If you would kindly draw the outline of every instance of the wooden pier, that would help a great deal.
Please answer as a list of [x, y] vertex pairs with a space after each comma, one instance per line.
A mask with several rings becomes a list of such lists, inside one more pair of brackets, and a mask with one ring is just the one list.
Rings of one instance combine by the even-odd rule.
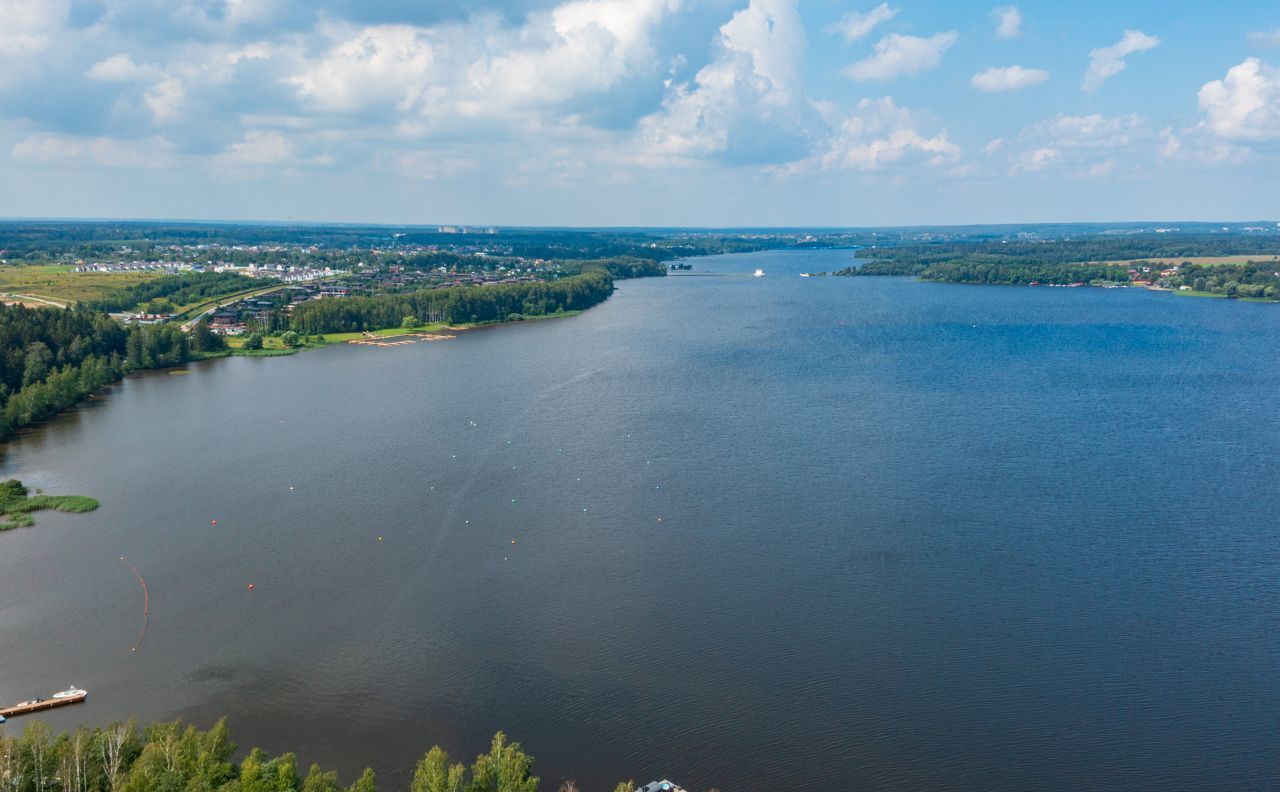
[[[453, 339], [457, 337], [451, 334], [419, 333], [404, 334], [396, 336], [378, 336], [366, 332], [363, 338], [349, 340], [348, 344], [378, 347], [396, 347], [416, 343], [420, 341], [437, 341]], [[397, 339], [395, 340], [382, 340], [384, 339]]]
[[0, 708], [0, 718], [6, 718], [29, 714], [58, 707], [85, 702], [88, 693], [81, 691], [74, 695], [54, 698], [40, 699], [20, 703], [10, 707]]

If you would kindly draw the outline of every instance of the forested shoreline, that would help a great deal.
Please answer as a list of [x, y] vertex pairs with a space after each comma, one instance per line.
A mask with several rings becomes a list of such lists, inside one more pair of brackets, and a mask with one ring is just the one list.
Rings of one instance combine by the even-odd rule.
[[[190, 335], [171, 324], [124, 325], [98, 310], [0, 306], [0, 440], [16, 430], [48, 418], [135, 371], [175, 366], [224, 352], [226, 345], [201, 322]], [[416, 321], [467, 324], [498, 322], [584, 310], [606, 300], [613, 290], [613, 277], [606, 271], [592, 268], [581, 274], [552, 281], [422, 290], [418, 292], [311, 301], [297, 306], [289, 321], [293, 332], [311, 335], [400, 327], [408, 316]]]
[[[156, 723], [140, 731], [133, 720], [90, 730], [84, 726], [71, 733], [55, 734], [43, 721], [32, 721], [19, 736], [9, 737], [0, 732], [0, 787], [7, 792], [321, 792], [376, 792], [378, 784], [374, 771], [368, 768], [348, 786], [340, 785], [338, 774], [313, 764], [302, 774], [293, 752], [271, 757], [255, 747], [236, 763], [236, 750], [225, 717], [205, 732], [180, 721]], [[502, 732], [495, 734], [486, 753], [479, 754], [470, 766], [453, 761], [441, 747], [432, 747], [415, 763], [410, 792], [538, 792], [539, 780], [531, 771], [534, 760], [518, 742], [509, 742]], [[628, 780], [617, 785], [613, 792], [633, 792], [635, 784]], [[561, 792], [577, 792], [578, 786], [571, 780], [560, 785]]]
[[875, 248], [870, 261], [835, 272], [840, 276], [912, 276], [926, 281], [979, 284], [1050, 285], [1136, 285], [1233, 298], [1273, 301], [1280, 300], [1280, 262], [1264, 260], [1280, 253], [1280, 242], [1272, 235], [1148, 235], [1049, 240], [952, 241]]
[[607, 271], [592, 269], [576, 275], [549, 282], [532, 282], [475, 287], [419, 290], [414, 292], [311, 301], [296, 306], [290, 318], [290, 329], [304, 335], [374, 330], [401, 326], [407, 316], [428, 323], [472, 324], [518, 320], [527, 316], [533, 317], [586, 309], [606, 300], [613, 290], [613, 278]]
[[22, 427], [47, 418], [116, 381], [131, 371], [180, 365], [191, 358], [192, 338], [175, 326], [159, 324], [125, 326], [103, 313], [64, 309], [0, 305], [0, 439]]
[[1059, 264], [1028, 260], [993, 260], [974, 257], [961, 260], [926, 264], [916, 261], [872, 261], [857, 267], [846, 268], [833, 273], [842, 276], [914, 276], [923, 280], [953, 283], [1005, 284], [1027, 284], [1036, 283], [1062, 285], [1077, 283], [1129, 283], [1132, 279], [1127, 269], [1113, 266], [1080, 264]]

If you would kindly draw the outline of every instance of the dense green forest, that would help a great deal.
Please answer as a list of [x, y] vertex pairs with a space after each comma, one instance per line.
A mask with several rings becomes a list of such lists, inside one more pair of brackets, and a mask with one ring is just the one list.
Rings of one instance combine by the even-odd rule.
[[111, 312], [127, 311], [148, 303], [153, 312], [168, 312], [175, 307], [196, 303], [210, 298], [223, 296], [263, 286], [262, 282], [240, 274], [211, 272], [182, 273], [168, 276], [130, 286], [111, 296], [84, 304], [85, 308], [96, 311]]
[[86, 303], [82, 306], [91, 311], [104, 311], [109, 312], [128, 311], [148, 302], [155, 311], [166, 306], [156, 304], [162, 301], [170, 307], [190, 305], [214, 297], [219, 297], [262, 286], [261, 281], [232, 273], [180, 273], [132, 285], [111, 296]]
[[860, 267], [852, 267], [836, 271], [836, 275], [870, 276], [885, 275], [911, 275], [926, 280], [954, 283], [1008, 284], [1062, 284], [1103, 282], [1127, 283], [1131, 280], [1128, 270], [1122, 267], [1099, 265], [1048, 263], [1034, 260], [985, 256], [972, 256], [965, 259], [927, 264], [908, 260], [872, 261]]
[[1241, 265], [1221, 264], [1198, 264], [1187, 262], [1179, 265], [1177, 275], [1167, 278], [1170, 288], [1188, 287], [1195, 291], [1221, 295], [1232, 298], [1271, 300], [1280, 300], [1280, 265], [1275, 262], [1250, 262]]
[[[1048, 263], [1040, 261], [975, 255], [956, 260], [928, 264], [906, 258], [893, 260], [876, 260], [838, 271], [837, 275], [867, 276], [896, 275], [914, 276], [924, 280], [954, 283], [1013, 284], [1131, 283], [1134, 279], [1128, 267], [1115, 265]], [[1280, 301], [1280, 265], [1275, 262], [1249, 262], [1238, 264], [1201, 264], [1188, 261], [1176, 264], [1137, 260], [1131, 266], [1152, 270], [1141, 277], [1169, 289], [1178, 290], [1184, 289], [1231, 298], [1272, 301]], [[1177, 270], [1174, 274], [1162, 275], [1170, 269]]]
[[407, 316], [426, 322], [442, 322], [454, 324], [508, 321], [530, 316], [541, 316], [560, 312], [584, 310], [607, 299], [613, 288], [613, 278], [605, 270], [593, 269], [578, 275], [549, 282], [537, 282], [422, 290], [408, 293], [309, 301], [296, 306], [290, 320], [291, 330], [304, 335], [371, 330], [401, 326]]
[[628, 256], [578, 261], [560, 261], [561, 272], [572, 275], [590, 271], [594, 269], [605, 269], [613, 278], [622, 279], [653, 277], [663, 277], [667, 275], [667, 267], [659, 261]]
[[0, 306], [0, 438], [12, 431], [48, 417], [122, 377], [128, 371], [177, 365], [188, 360], [192, 350], [190, 337], [173, 325], [123, 326], [104, 314], [65, 309]]
[[[1262, 256], [1280, 253], [1280, 236], [1273, 234], [1146, 234], [1054, 240], [946, 241], [878, 248], [865, 254], [875, 258], [859, 266], [845, 268], [834, 274], [855, 276], [906, 275], [926, 280], [955, 283], [1013, 284], [1129, 283], [1135, 280], [1149, 281], [1170, 289], [1186, 289], [1232, 297], [1271, 300], [1280, 299], [1280, 279], [1275, 262], [1221, 263], [1200, 264], [1185, 260], [1175, 265], [1151, 259], [1175, 260], [1203, 256]], [[1130, 268], [1138, 268], [1139, 276], [1130, 275]], [[1171, 268], [1177, 273], [1163, 275]]]
[[[981, 241], [948, 239], [925, 243], [902, 243], [864, 252], [865, 256], [883, 262], [894, 262], [906, 267], [962, 261], [991, 261], [1034, 262], [1038, 264], [1072, 264], [1149, 259], [1171, 259], [1231, 255], [1263, 255], [1280, 254], [1280, 234], [1183, 234], [1179, 233], [1159, 234], [1148, 233], [1127, 235], [1094, 235], [1065, 239], [1019, 238]], [[910, 271], [893, 274], [915, 274]]]
[[[7, 792], [377, 792], [377, 778], [368, 768], [349, 786], [341, 786], [337, 773], [313, 765], [303, 774], [293, 753], [272, 757], [255, 748], [237, 762], [233, 760], [237, 752], [224, 718], [205, 732], [178, 721], [154, 724], [140, 733], [133, 721], [96, 729], [81, 728], [72, 733], [55, 734], [41, 721], [30, 722], [19, 736], [0, 736], [0, 788]], [[477, 756], [469, 766], [451, 761], [446, 751], [434, 746], [416, 763], [409, 792], [537, 792], [540, 780], [530, 773], [534, 758], [500, 732], [492, 740], [488, 751]], [[636, 785], [629, 781], [618, 784], [613, 792], [632, 792]], [[561, 792], [577, 792], [577, 785], [567, 780], [560, 788]]]

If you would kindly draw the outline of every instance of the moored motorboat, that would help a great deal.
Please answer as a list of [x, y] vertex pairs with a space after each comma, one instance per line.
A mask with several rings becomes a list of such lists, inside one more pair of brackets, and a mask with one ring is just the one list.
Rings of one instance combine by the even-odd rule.
[[0, 708], [0, 722], [9, 717], [27, 714], [85, 701], [87, 697], [87, 691], [73, 686], [67, 689], [53, 694], [48, 698], [37, 698], [19, 703], [9, 707]]
[[51, 696], [52, 699], [61, 699], [77, 697], [87, 697], [87, 691], [77, 688], [73, 685], [66, 690], [56, 693]]

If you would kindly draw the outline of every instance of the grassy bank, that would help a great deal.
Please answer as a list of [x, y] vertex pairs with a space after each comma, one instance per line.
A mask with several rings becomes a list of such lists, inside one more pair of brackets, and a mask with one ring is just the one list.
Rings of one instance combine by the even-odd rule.
[[1220, 299], [1229, 299], [1227, 295], [1205, 291], [1183, 290], [1168, 290], [1173, 294], [1180, 296], [1191, 297], [1204, 297]]
[[202, 356], [208, 358], [231, 356], [266, 357], [290, 355], [302, 351], [355, 341], [379, 339], [392, 339], [397, 337], [417, 335], [449, 335], [482, 327], [517, 324], [536, 321], [565, 318], [579, 315], [583, 311], [567, 311], [559, 313], [528, 317], [508, 321], [452, 324], [444, 323], [429, 323], [410, 328], [400, 327], [361, 332], [330, 333], [306, 337], [308, 342], [296, 347], [287, 347], [280, 336], [263, 336], [263, 349], [245, 349], [248, 336], [234, 336], [226, 338], [228, 350]]

